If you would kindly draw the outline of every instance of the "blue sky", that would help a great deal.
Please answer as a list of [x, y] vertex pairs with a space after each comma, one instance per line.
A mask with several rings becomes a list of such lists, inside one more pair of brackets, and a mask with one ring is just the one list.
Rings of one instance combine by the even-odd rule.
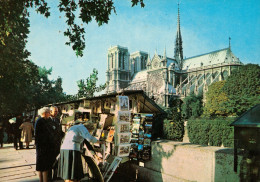
[[[65, 46], [66, 38], [62, 35], [66, 27], [64, 15], [60, 14], [57, 7], [56, 1], [49, 0], [49, 6], [51, 6], [51, 16], [47, 19], [31, 10], [30, 25], [30, 32], [28, 40], [27, 48], [31, 53], [30, 59], [37, 65], [49, 68], [53, 68], [51, 79], [56, 79], [59, 75], [63, 80], [63, 85], [64, 91], [68, 94], [77, 94], [77, 81], [88, 77], [94, 68], [98, 69], [99, 73], [99, 83], [105, 83], [106, 79], [107, 57], [107, 51], [110, 46], [120, 45], [128, 48], [130, 53], [140, 50], [148, 52], [152, 58], [156, 49], [159, 54], [163, 54], [165, 47], [168, 57], [173, 57], [177, 22], [177, 0], [144, 0], [146, 5], [144, 9], [137, 6], [132, 8], [129, 0], [115, 0], [117, 14], [112, 14], [109, 23], [99, 27], [94, 21], [89, 24], [84, 26], [86, 33], [86, 47], [83, 58], [77, 58], [71, 47]], [[247, 1], [241, 0], [181, 0], [180, 5], [181, 29], [183, 41], [184, 57], [190, 57], [228, 47], [228, 37], [231, 36], [231, 48], [234, 54], [244, 63], [249, 63], [260, 64], [260, 0], [254, 0]]]

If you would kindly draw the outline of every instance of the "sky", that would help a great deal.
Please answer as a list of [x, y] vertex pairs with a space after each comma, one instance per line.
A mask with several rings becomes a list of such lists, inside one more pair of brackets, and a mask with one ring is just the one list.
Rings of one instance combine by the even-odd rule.
[[[108, 24], [99, 27], [95, 21], [82, 25], [85, 29], [86, 46], [83, 57], [77, 57], [71, 47], [65, 45], [67, 38], [62, 35], [66, 28], [64, 15], [59, 12], [57, 6], [57, 1], [47, 0], [50, 7], [51, 16], [48, 18], [36, 13], [34, 10], [30, 10], [30, 32], [28, 40], [27, 48], [31, 53], [30, 59], [37, 65], [43, 67], [52, 68], [52, 73], [49, 79], [57, 79], [59, 75], [63, 81], [63, 91], [67, 94], [76, 94], [78, 89], [77, 85], [77, 81], [81, 79], [86, 79], [92, 72], [95, 67], [98, 71], [98, 84], [102, 84], [106, 82], [107, 57], [107, 52], [110, 47], [118, 45], [128, 48], [130, 54], [136, 51], [144, 51], [150, 54], [151, 59], [154, 55], [155, 51], [159, 54], [163, 55], [165, 48], [167, 57], [173, 57], [177, 23], [178, 0], [144, 0], [145, 7], [141, 9], [140, 5], [131, 8], [131, 0], [115, 0], [116, 14], [112, 13]], [[251, 63], [256, 64], [260, 64], [260, 0], [255, 0], [180, 0], [180, 20], [183, 43], [183, 49], [184, 57], [190, 57], [229, 47], [229, 37], [231, 37], [231, 50], [244, 64]]]

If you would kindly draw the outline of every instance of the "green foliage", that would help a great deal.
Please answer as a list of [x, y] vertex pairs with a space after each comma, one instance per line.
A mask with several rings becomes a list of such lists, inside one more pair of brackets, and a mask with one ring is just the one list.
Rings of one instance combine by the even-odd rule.
[[165, 107], [165, 110], [168, 115], [167, 114], [167, 119], [164, 120], [163, 129], [163, 134], [164, 138], [171, 140], [180, 141], [184, 140], [183, 139], [184, 131], [184, 124], [181, 117], [181, 112], [180, 108], [181, 104], [181, 100], [176, 98], [175, 98], [171, 100], [171, 107], [166, 109]]
[[227, 95], [222, 91], [222, 89], [226, 81], [218, 81], [220, 82], [216, 82], [210, 85], [207, 93], [206, 94], [206, 101], [204, 109], [204, 113], [202, 113], [206, 116], [209, 116], [226, 115], [225, 108], [223, 107], [224, 101], [225, 103], [228, 99]]
[[188, 122], [187, 126], [188, 130], [188, 134], [190, 142], [194, 144], [204, 145], [217, 146], [221, 146], [222, 144], [226, 147], [233, 147], [233, 142], [234, 134], [233, 127], [229, 126], [234, 120], [236, 118], [218, 118], [213, 120], [211, 119], [206, 118], [203, 118], [199, 119], [190, 119]]
[[65, 94], [63, 93], [62, 84], [62, 80], [59, 76], [57, 80], [50, 80], [48, 77], [50, 74], [51, 76], [52, 68], [48, 69], [44, 67], [43, 68], [39, 67], [38, 70], [38, 74], [36, 78], [35, 79], [37, 80], [35, 84], [31, 85], [30, 91], [32, 92], [26, 94], [30, 97], [30, 108], [39, 108], [47, 104], [53, 103], [60, 102], [65, 100]]
[[106, 88], [106, 84], [104, 84], [97, 86], [98, 76], [98, 71], [95, 69], [93, 69], [93, 73], [91, 73], [89, 77], [85, 81], [82, 79], [77, 82], [78, 88], [78, 97], [93, 97], [95, 92], [97, 91], [101, 91], [105, 89]]
[[212, 146], [221, 146], [222, 142], [222, 130], [223, 132], [221, 122], [217, 120], [214, 120], [210, 122], [210, 127], [212, 128], [210, 128], [208, 136], [209, 136], [209, 145]]
[[241, 96], [248, 95], [255, 96], [260, 94], [260, 66], [256, 64], [248, 64], [242, 66], [235, 70], [234, 71], [228, 78], [224, 87], [223, 88], [223, 92], [224, 90], [226, 94], [230, 95], [234, 95]]
[[223, 105], [226, 111], [229, 115], [233, 115], [237, 116], [240, 115], [255, 105], [260, 103], [260, 66], [255, 64], [248, 64], [240, 67], [236, 70], [228, 77], [226, 82], [222, 89], [222, 92], [226, 94], [228, 98], [228, 101], [223, 103]]
[[[116, 13], [113, 0], [105, 0], [101, 1], [99, 0], [83, 1], [79, 1], [77, 4], [75, 1], [61, 0], [58, 6], [61, 13], [64, 12], [65, 15], [67, 20], [66, 21], [68, 27], [64, 34], [66, 36], [70, 39], [69, 40], [66, 44], [67, 45], [71, 45], [72, 43], [72, 48], [76, 53], [77, 56], [83, 56], [83, 51], [85, 48], [85, 40], [84, 33], [85, 35], [85, 30], [82, 26], [75, 22], [77, 22], [78, 21], [76, 15], [75, 17], [76, 12], [79, 12], [78, 20], [79, 18], [81, 22], [88, 24], [94, 19], [97, 23], [99, 27], [105, 23], [107, 24], [112, 11]], [[145, 7], [144, 6], [143, 0], [132, 0], [132, 6], [134, 6], [140, 3], [141, 7]]]
[[253, 106], [260, 103], [260, 65], [249, 64], [241, 66], [237, 69], [228, 77], [226, 81], [222, 81], [216, 82], [209, 86], [209, 90], [206, 94], [206, 102], [203, 115], [206, 116], [214, 117], [221, 116], [239, 116]]
[[12, 4], [11, 1], [0, 1], [0, 66], [0, 115], [19, 112], [27, 108], [29, 103], [29, 100], [27, 95], [30, 90], [31, 86], [37, 82], [35, 78], [37, 77], [38, 73], [37, 66], [28, 60], [29, 52], [25, 49], [27, 36], [29, 32], [29, 22], [23, 9], [23, 5], [20, 1]]
[[201, 119], [203, 120], [192, 120], [192, 125], [190, 122], [191, 120], [188, 121], [188, 125], [187, 126], [188, 130], [188, 134], [190, 142], [195, 144], [208, 145], [209, 137], [210, 124], [205, 120]]
[[181, 107], [181, 113], [183, 118], [186, 119], [190, 118], [191, 117], [197, 118], [198, 117], [202, 114], [203, 107], [202, 102], [202, 95], [197, 95], [191, 94], [193, 95], [188, 96], [183, 99], [183, 103]]
[[[59, 3], [58, 8], [60, 12], [65, 14], [66, 20], [67, 28], [64, 32], [64, 36], [68, 36], [69, 41], [64, 44], [71, 46], [75, 52], [77, 56], [83, 56], [83, 51], [85, 48], [85, 29], [82, 23], [86, 23], [87, 24], [94, 20], [98, 23], [99, 27], [105, 23], [107, 24], [112, 11], [116, 13], [113, 0], [100, 0], [82, 1], [78, 1], [60, 0]], [[1, 27], [0, 34], [0, 41], [4, 46], [6, 41], [6, 37], [11, 33], [16, 32], [16, 26], [22, 22], [19, 16], [22, 15], [22, 17], [28, 20], [29, 15], [28, 8], [35, 8], [36, 12], [42, 14], [46, 17], [50, 17], [50, 9], [47, 4], [46, 0], [21, 0], [17, 1], [9, 0], [0, 1], [0, 18], [1, 22], [0, 27]], [[133, 6], [140, 4], [142, 8], [144, 5], [143, 0], [131, 0]], [[21, 29], [18, 31], [22, 31], [22, 36], [27, 36], [28, 32], [27, 29]], [[78, 17], [75, 16], [78, 15]]]
[[183, 140], [184, 130], [184, 125], [183, 121], [179, 120], [181, 121], [177, 121], [169, 120], [166, 119], [162, 122], [164, 122], [163, 127], [163, 129], [164, 135], [163, 135], [165, 139], [177, 141], [181, 141]]

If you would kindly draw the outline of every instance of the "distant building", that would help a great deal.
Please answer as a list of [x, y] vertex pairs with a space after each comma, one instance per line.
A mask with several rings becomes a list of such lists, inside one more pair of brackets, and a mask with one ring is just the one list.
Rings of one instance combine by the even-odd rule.
[[121, 90], [144, 90], [149, 97], [154, 99], [156, 103], [167, 107], [169, 104], [170, 97], [184, 97], [192, 93], [198, 94], [200, 92], [206, 92], [209, 85], [217, 81], [226, 79], [231, 74], [233, 70], [242, 65], [239, 59], [232, 53], [230, 43], [228, 48], [226, 48], [208, 53], [184, 59], [183, 54], [182, 39], [180, 25], [180, 19], [179, 6], [178, 8], [177, 29], [174, 54], [174, 58], [167, 57], [165, 49], [164, 55], [158, 55], [156, 51], [151, 60], [149, 53], [142, 51], [138, 51], [130, 54], [127, 47], [115, 46], [108, 49], [108, 55], [107, 62], [108, 60], [107, 75], [107, 93], [109, 93]]

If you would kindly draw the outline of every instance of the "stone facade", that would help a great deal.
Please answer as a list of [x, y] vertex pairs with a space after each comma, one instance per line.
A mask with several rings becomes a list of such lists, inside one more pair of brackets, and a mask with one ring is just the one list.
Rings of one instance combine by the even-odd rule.
[[157, 104], [167, 107], [169, 106], [170, 99], [173, 97], [184, 97], [192, 93], [198, 94], [198, 93], [207, 91], [209, 85], [217, 81], [224, 80], [231, 74], [233, 70], [242, 65], [241, 61], [235, 56], [231, 50], [231, 45], [227, 48], [200, 55], [189, 58], [183, 58], [182, 40], [180, 26], [180, 20], [179, 9], [178, 11], [177, 30], [174, 54], [174, 58], [167, 57], [165, 49], [164, 55], [158, 55], [156, 51], [154, 55], [151, 59], [147, 52], [139, 51], [130, 54], [127, 47], [115, 46], [108, 49], [108, 54], [107, 83], [107, 93], [115, 92], [123, 89], [126, 90], [144, 90], [149, 97], [154, 99]]

